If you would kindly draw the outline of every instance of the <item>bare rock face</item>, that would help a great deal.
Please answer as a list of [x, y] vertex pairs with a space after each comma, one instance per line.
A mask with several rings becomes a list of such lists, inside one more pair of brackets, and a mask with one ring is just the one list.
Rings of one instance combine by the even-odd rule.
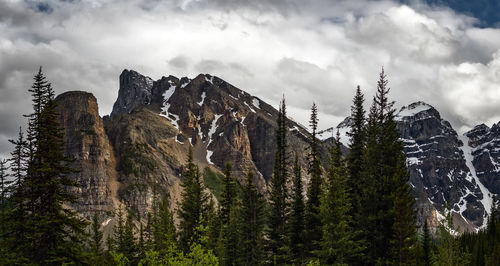
[[139, 108], [128, 114], [117, 115], [105, 126], [116, 153], [120, 187], [118, 191], [119, 200], [126, 206], [140, 212], [142, 217], [146, 217], [147, 212], [151, 206], [154, 190], [160, 195], [165, 195], [179, 180], [188, 150], [187, 145], [176, 140], [177, 131], [167, 120], [145, 108]]
[[[489, 209], [484, 199], [491, 196], [484, 194], [481, 183], [477, 177], [475, 169], [471, 162], [469, 141], [466, 136], [459, 136], [447, 121], [442, 119], [438, 111], [427, 103], [417, 102], [402, 108], [396, 117], [402, 140], [405, 146], [404, 151], [407, 157], [407, 164], [410, 171], [410, 183], [414, 188], [414, 193], [417, 199], [430, 202], [443, 217], [448, 203], [453, 214], [454, 222], [460, 231], [471, 231], [485, 226]], [[433, 217], [433, 213], [423, 212], [424, 216]]]
[[116, 167], [114, 153], [103, 127], [103, 123], [98, 113], [98, 107], [96, 98], [90, 93], [78, 91], [71, 91], [59, 95], [56, 99], [58, 106], [57, 108], [60, 115], [60, 124], [64, 128], [65, 138], [65, 154], [74, 160], [71, 166], [79, 172], [70, 175], [77, 182], [78, 187], [72, 188], [79, 197], [77, 203], [71, 207], [87, 217], [91, 217], [94, 212], [105, 213], [113, 210], [117, 197], [116, 193], [118, 185], [116, 181], [117, 175], [115, 168]]
[[491, 194], [500, 194], [500, 122], [495, 124], [490, 128], [483, 124], [477, 126], [465, 134], [469, 139], [469, 143], [472, 149], [471, 151], [473, 158], [473, 164], [476, 170], [477, 177]]
[[114, 103], [111, 118], [119, 114], [130, 113], [134, 109], [139, 106], [146, 105], [151, 102], [151, 91], [153, 84], [153, 82], [151, 78], [143, 76], [136, 72], [132, 70], [124, 70], [120, 76], [120, 85], [118, 98], [116, 102]]

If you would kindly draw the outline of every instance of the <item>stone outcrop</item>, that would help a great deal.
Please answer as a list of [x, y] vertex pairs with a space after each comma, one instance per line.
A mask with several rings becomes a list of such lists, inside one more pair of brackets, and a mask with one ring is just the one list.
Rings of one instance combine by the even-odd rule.
[[97, 101], [95, 97], [90, 93], [78, 91], [73, 91], [61, 94], [56, 99], [60, 116], [60, 124], [64, 128], [65, 138], [65, 154], [74, 160], [71, 166], [79, 172], [71, 174], [71, 178], [75, 180], [78, 186], [73, 189], [78, 197], [78, 202], [72, 206], [76, 210], [89, 218], [96, 211], [104, 215], [108, 212], [112, 211], [117, 201], [116, 191], [118, 186], [115, 158], [113, 149], [104, 130], [102, 120], [99, 116]]
[[134, 109], [139, 106], [145, 105], [151, 103], [151, 91], [153, 84], [153, 82], [151, 78], [143, 76], [136, 72], [132, 70], [124, 70], [121, 74], [119, 80], [120, 80], [119, 87], [119, 94], [116, 102], [114, 103], [111, 118], [119, 114], [130, 113]]

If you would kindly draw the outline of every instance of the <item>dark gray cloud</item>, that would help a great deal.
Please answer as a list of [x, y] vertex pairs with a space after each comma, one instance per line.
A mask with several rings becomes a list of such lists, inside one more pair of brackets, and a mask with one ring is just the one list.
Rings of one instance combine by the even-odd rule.
[[15, 137], [19, 125], [26, 124], [22, 115], [31, 112], [28, 90], [38, 66], [43, 65], [44, 71], [58, 93], [69, 90], [85, 90], [94, 93], [99, 102], [101, 115], [109, 114], [117, 95], [119, 73], [126, 68], [138, 71], [155, 79], [167, 75], [195, 77], [200, 72], [216, 75], [272, 104], [276, 105], [285, 93], [291, 114], [302, 124], [307, 124], [309, 109], [313, 101], [319, 105], [321, 127], [335, 125], [347, 115], [355, 87], [360, 84], [368, 100], [373, 96], [379, 70], [383, 65], [389, 75], [392, 98], [396, 100], [398, 107], [421, 99], [433, 105], [461, 131], [479, 123], [490, 124], [499, 120], [500, 91], [496, 88], [500, 81], [500, 30], [492, 28], [477, 28], [477, 20], [442, 6], [430, 6], [418, 1], [412, 1], [409, 7], [395, 1], [341, 0], [336, 1], [322, 0], [309, 2], [300, 0], [255, 1], [231, 0], [180, 0], [172, 1], [146, 0], [4, 1], [0, 1], [0, 128], [0, 155], [8, 154], [6, 140]]

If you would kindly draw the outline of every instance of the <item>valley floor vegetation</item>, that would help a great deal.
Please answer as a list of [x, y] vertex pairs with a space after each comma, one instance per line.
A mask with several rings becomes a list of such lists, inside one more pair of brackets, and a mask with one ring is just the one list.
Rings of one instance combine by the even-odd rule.
[[[246, 180], [240, 184], [231, 174], [231, 164], [226, 164], [217, 206], [207, 191], [198, 168], [190, 150], [182, 176], [182, 200], [175, 212], [170, 211], [170, 196], [154, 192], [152, 211], [141, 219], [125, 208], [118, 209], [115, 214], [116, 223], [112, 232], [105, 237], [97, 214], [89, 221], [65, 206], [77, 200], [66, 187], [77, 186], [67, 175], [76, 170], [70, 168], [71, 160], [64, 155], [64, 136], [58, 121], [53, 89], [40, 68], [29, 91], [32, 95], [33, 113], [27, 115], [28, 127], [26, 131], [20, 129], [18, 138], [10, 141], [13, 146], [11, 157], [0, 161], [0, 265], [7, 265], [468, 265], [500, 265], [500, 215], [495, 203], [486, 230], [459, 236], [451, 235], [448, 229], [453, 227], [450, 212], [434, 234], [427, 224], [416, 226], [414, 203], [403, 147], [396, 128], [394, 103], [388, 99], [388, 81], [383, 69], [380, 74], [375, 95], [368, 114], [364, 109], [364, 95], [358, 86], [351, 109], [352, 123], [349, 134], [349, 154], [343, 156], [338, 132], [330, 148], [327, 166], [323, 166], [317, 134], [318, 117], [317, 108], [313, 103], [310, 121], [311, 132], [309, 141], [307, 174], [310, 181], [306, 187], [297, 155], [288, 151], [287, 135], [288, 131], [285, 100], [280, 103], [276, 135], [277, 150], [267, 200], [256, 189], [253, 172], [248, 172]], [[178, 224], [174, 223], [174, 215], [178, 216]]]

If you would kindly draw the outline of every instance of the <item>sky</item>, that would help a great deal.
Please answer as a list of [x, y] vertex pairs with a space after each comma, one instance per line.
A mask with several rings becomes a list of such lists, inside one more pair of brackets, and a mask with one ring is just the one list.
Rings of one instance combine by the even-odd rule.
[[285, 94], [289, 115], [306, 126], [312, 103], [316, 102], [319, 110], [320, 128], [335, 126], [348, 115], [356, 86], [360, 84], [369, 105], [374, 94], [379, 73], [384, 66], [391, 89], [389, 97], [396, 101], [396, 108], [421, 100], [432, 105], [461, 133], [483, 122], [489, 126], [500, 121], [500, 52], [499, 5], [493, 0], [470, 1], [412, 0], [391, 1], [343, 0], [318, 0], [314, 1], [292, 0], [212, 0], [108, 0], [0, 0], [0, 157], [6, 157], [12, 148], [7, 140], [15, 138], [20, 126], [25, 126], [23, 115], [31, 112], [29, 88], [40, 65], [58, 94], [72, 89], [92, 92], [98, 100], [101, 115], [109, 114], [118, 94], [119, 76], [123, 69], [133, 69], [156, 80], [167, 75], [195, 77], [199, 72], [215, 75], [275, 106]]

